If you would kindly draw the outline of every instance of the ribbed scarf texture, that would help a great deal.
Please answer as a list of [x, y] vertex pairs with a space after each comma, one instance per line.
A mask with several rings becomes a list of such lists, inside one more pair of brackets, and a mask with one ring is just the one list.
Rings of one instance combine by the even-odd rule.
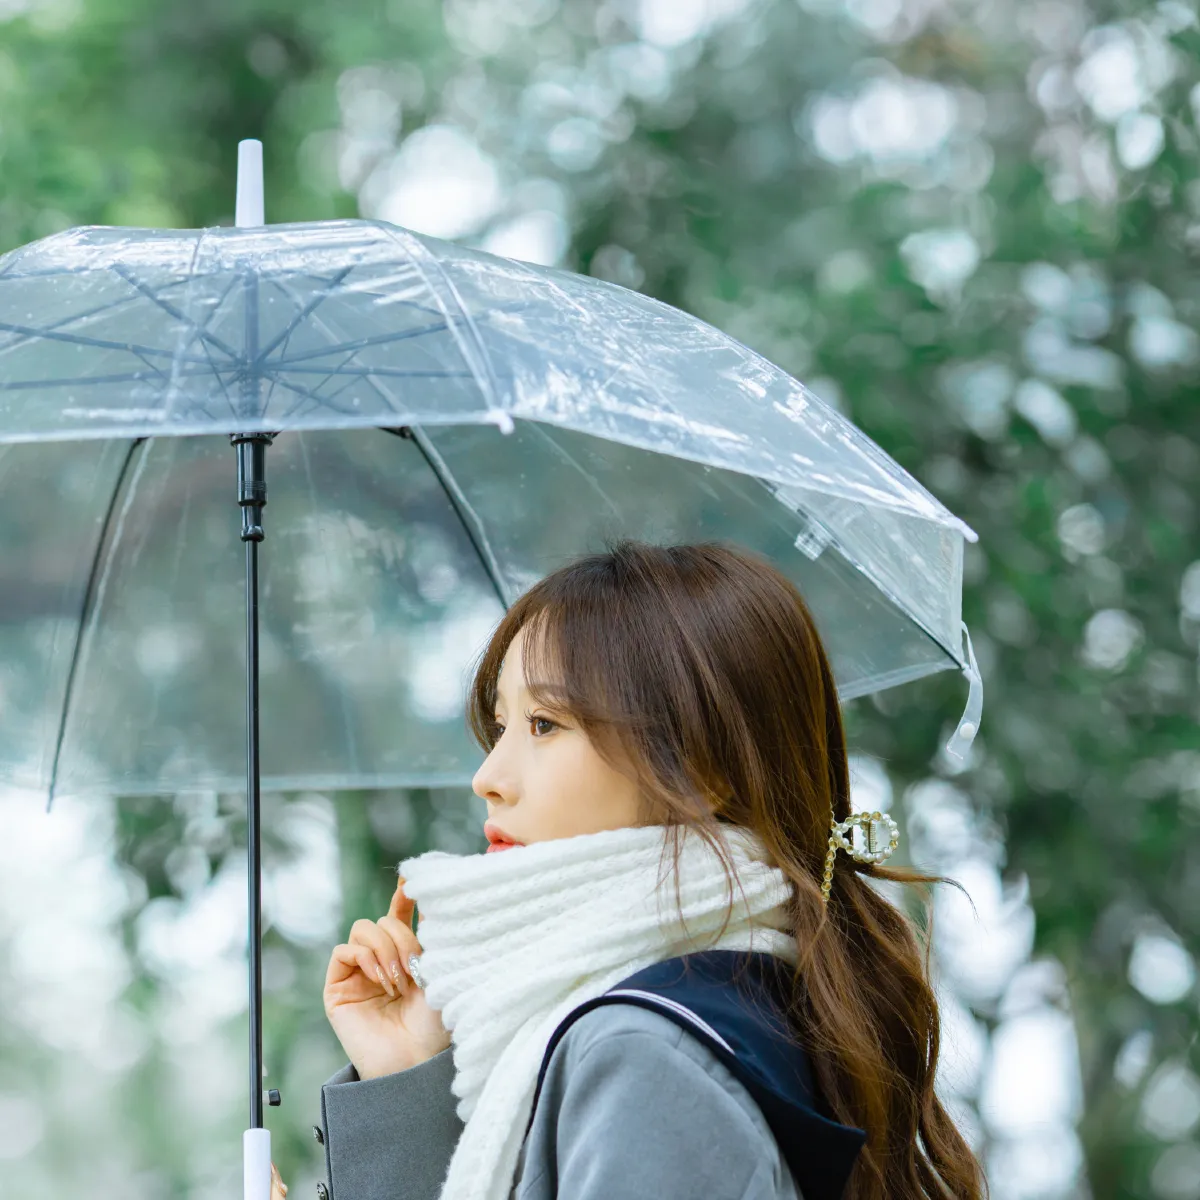
[[663, 885], [656, 888], [665, 831], [663, 826], [638, 826], [534, 843], [497, 853], [458, 855], [435, 850], [400, 862], [399, 872], [420, 913], [421, 968], [427, 982], [426, 998], [451, 1035], [457, 1113], [465, 1123], [440, 1192], [440, 1200], [508, 1200], [543, 1055], [553, 1030], [572, 1009], [645, 966], [700, 949], [764, 950], [796, 963], [796, 950], [785, 909], [792, 890], [782, 871], [772, 866], [756, 835], [738, 826], [723, 830], [737, 875], [728, 929], [716, 940], [731, 895], [724, 870], [714, 851], [692, 830], [683, 831], [679, 877], [681, 909], [688, 930], [680, 923], [668, 850]]

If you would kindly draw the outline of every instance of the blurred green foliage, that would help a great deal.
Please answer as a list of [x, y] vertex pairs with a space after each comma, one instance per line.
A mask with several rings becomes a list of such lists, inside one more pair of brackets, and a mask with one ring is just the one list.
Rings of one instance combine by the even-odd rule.
[[[636, 287], [715, 323], [809, 383], [854, 420], [981, 534], [968, 556], [964, 606], [988, 689], [983, 730], [967, 772], [956, 776], [934, 755], [962, 698], [962, 681], [943, 676], [851, 706], [855, 746], [885, 762], [897, 792], [940, 773], [1004, 834], [1007, 879], [1028, 881], [1039, 951], [1064, 964], [1078, 1034], [1084, 1093], [1080, 1195], [1182, 1199], [1199, 1194], [1186, 1177], [1197, 1121], [1166, 1131], [1143, 1118], [1146, 1088], [1170, 1069], [1179, 1105], [1196, 1105], [1197, 992], [1134, 987], [1128, 965], [1140, 937], [1200, 950], [1200, 738], [1197, 733], [1200, 566], [1196, 490], [1200, 475], [1200, 336], [1198, 127], [1200, 34], [1192, 4], [1058, 0], [941, 4], [928, 0], [753, 0], [726, 4], [520, 0], [346, 0], [337, 6], [301, 0], [55, 0], [22, 8], [0, 28], [0, 249], [79, 223], [194, 226], [232, 222], [237, 139], [264, 139], [270, 222], [322, 219], [379, 208], [379, 181], [408, 135], [432, 121], [461, 129], [497, 167], [503, 193], [466, 236], [482, 244], [524, 218], [563, 232], [562, 265]], [[326, 945], [299, 945], [273, 930], [267, 948], [286, 985], [267, 989], [267, 1060], [284, 1084], [276, 1157], [290, 1182], [316, 1167], [302, 1092], [337, 1062], [318, 1004]], [[469, 796], [340, 796], [335, 808], [344, 884], [342, 925], [385, 906], [395, 860], [438, 839], [435, 820], [459, 821], [452, 836], [471, 844]], [[135, 1195], [207, 1195], [186, 1130], [158, 1128], [156, 1060], [146, 1058], [127, 1093], [132, 1160], [157, 1171]], [[165, 864], [187, 821], [123, 801], [115, 846], [146, 887], [142, 903], [180, 893]], [[212, 872], [239, 841], [234, 797], [208, 853]], [[242, 1120], [239, 1073], [218, 1132], [234, 1148]], [[154, 1007], [154, 987], [132, 983], [132, 1004]], [[995, 999], [973, 1005], [985, 1024], [998, 1019]], [[139, 908], [125, 918], [131, 950]], [[267, 861], [290, 852], [276, 839]]]

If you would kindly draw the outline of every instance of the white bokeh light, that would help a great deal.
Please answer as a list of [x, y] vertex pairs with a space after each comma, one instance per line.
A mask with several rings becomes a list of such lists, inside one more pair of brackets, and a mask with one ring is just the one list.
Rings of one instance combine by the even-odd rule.
[[1052, 446], [1064, 446], [1074, 438], [1078, 425], [1076, 413], [1060, 392], [1040, 379], [1032, 378], [1020, 382], [1013, 395], [1013, 408], [1035, 428], [1046, 443]]
[[1169, 317], [1157, 315], [1138, 316], [1130, 326], [1129, 345], [1131, 354], [1145, 367], [1152, 370], [1164, 370], [1176, 367], [1193, 365], [1200, 360], [1200, 336], [1190, 327]]
[[1128, 977], [1135, 988], [1148, 999], [1157, 1004], [1171, 1004], [1180, 1001], [1192, 991], [1196, 980], [1196, 969], [1193, 957], [1177, 938], [1164, 932], [1142, 931], [1135, 939], [1128, 966]]
[[959, 107], [951, 90], [931, 81], [890, 72], [871, 79], [851, 98], [823, 95], [814, 102], [809, 114], [810, 133], [818, 153], [831, 162], [843, 162], [862, 155], [881, 163], [912, 162], [928, 159], [941, 147], [956, 125]]
[[682, 45], [706, 34], [717, 24], [742, 14], [756, 0], [639, 0], [636, 12], [636, 26], [642, 39], [654, 45], [668, 48]]
[[1144, 25], [1135, 26], [1107, 25], [1090, 31], [1082, 43], [1083, 58], [1074, 75], [1075, 87], [1100, 120], [1114, 122], [1124, 114], [1142, 107], [1174, 76], [1174, 66], [1170, 48]]
[[360, 209], [364, 216], [381, 219], [430, 236], [451, 239], [474, 233], [495, 214], [501, 203], [503, 193], [498, 166], [465, 132], [455, 126], [434, 124], [416, 130], [404, 140], [396, 154], [369, 177], [359, 194]]
[[1128, 112], [1122, 114], [1117, 122], [1115, 130], [1117, 153], [1122, 165], [1131, 170], [1143, 169], [1157, 159], [1165, 144], [1165, 134], [1162, 120], [1155, 115], [1142, 112]]
[[45, 1121], [41, 1109], [30, 1096], [0, 1093], [0, 1160], [20, 1159], [29, 1153], [41, 1142], [45, 1126]]
[[480, 248], [494, 254], [527, 262], [549, 266], [559, 265], [568, 245], [570, 232], [566, 222], [559, 213], [543, 209], [520, 214], [492, 228], [480, 243]]
[[939, 300], [953, 299], [978, 266], [982, 257], [980, 246], [971, 233], [964, 229], [946, 228], [923, 230], [909, 235], [900, 243], [900, 254], [911, 277], [925, 289], [931, 298]]
[[981, 1114], [992, 1131], [1010, 1137], [1071, 1125], [1080, 1115], [1082, 1102], [1074, 1025], [1069, 1015], [1045, 1005], [1031, 1012], [1003, 1021], [993, 1032], [990, 1059], [980, 1098]]
[[1200, 1123], [1200, 1080], [1187, 1064], [1178, 1060], [1169, 1060], [1160, 1065], [1147, 1083], [1141, 1099], [1140, 1120], [1145, 1131], [1164, 1141], [1176, 1141], [1188, 1136]]
[[1024, 885], [1005, 886], [994, 863], [972, 857], [955, 863], [949, 874], [968, 894], [950, 886], [939, 889], [935, 898], [934, 938], [945, 973], [965, 999], [982, 1002], [999, 996], [1017, 966], [1026, 960], [1033, 946], [1034, 920]]
[[1060, 514], [1056, 524], [1057, 533], [1065, 554], [1070, 559], [1098, 554], [1104, 549], [1106, 542], [1106, 532], [1104, 520], [1099, 511], [1091, 504], [1084, 503], [1069, 507]]
[[1082, 659], [1087, 665], [1096, 669], [1115, 672], [1121, 670], [1144, 642], [1144, 630], [1139, 620], [1123, 609], [1110, 608], [1098, 611], [1089, 620], [1084, 630], [1084, 641], [1082, 649]]
[[405, 670], [403, 682], [407, 686], [413, 711], [427, 720], [435, 721], [452, 719], [463, 715], [468, 681], [467, 657], [481, 647], [494, 629], [497, 617], [492, 607], [478, 606], [456, 613], [448, 613], [433, 629], [431, 634], [413, 642], [411, 649], [412, 656]]
[[331, 800], [324, 795], [308, 793], [284, 806], [274, 823], [277, 832], [288, 844], [290, 853], [284, 861], [274, 862], [263, 871], [263, 915], [294, 945], [316, 945], [335, 941], [342, 897], [336, 818]]
[[1065, 972], [1055, 960], [1045, 959], [1026, 963], [1013, 974], [998, 1008], [999, 1024], [995, 1029], [980, 1095], [980, 1113], [992, 1139], [988, 1158], [989, 1176], [994, 1200], [1035, 1200], [1071, 1194], [1083, 1164], [1082, 1148], [1075, 1127], [1083, 1111], [1083, 1083], [1074, 1023], [1066, 1004], [1068, 994]]

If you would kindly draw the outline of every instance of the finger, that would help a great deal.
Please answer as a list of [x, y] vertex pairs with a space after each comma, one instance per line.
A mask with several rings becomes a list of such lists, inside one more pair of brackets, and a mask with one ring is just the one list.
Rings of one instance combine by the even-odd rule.
[[347, 979], [358, 969], [357, 958], [357, 947], [352, 947], [346, 944], [341, 944], [333, 948], [327, 970], [325, 983], [327, 987], [331, 985], [343, 982]]
[[358, 920], [352, 926], [349, 945], [365, 945], [373, 952], [380, 968], [379, 973], [382, 984], [393, 998], [398, 994], [398, 988], [395, 982], [396, 977], [389, 967], [396, 957], [396, 950], [391, 938], [378, 927], [377, 923], [367, 920]]
[[358, 970], [374, 986], [378, 986], [384, 993], [388, 991], [382, 967], [371, 948], [360, 944], [341, 944], [334, 948], [327, 972], [326, 987], [345, 982]]
[[401, 875], [398, 879], [397, 886], [390, 903], [387, 915], [396, 919], [407, 923], [411, 929], [414, 902], [407, 895], [404, 890], [405, 879]]
[[363, 969], [363, 962], [366, 962], [366, 973], [370, 979], [375, 980], [374, 972], [370, 968], [370, 958], [363, 960], [364, 951], [370, 957], [370, 949], [359, 945], [341, 944], [333, 948], [327, 973], [326, 985], [343, 982], [357, 971]]
[[388, 916], [380, 918], [378, 925], [379, 930], [388, 937], [394, 948], [394, 957], [385, 966], [395, 979], [400, 971], [400, 978], [406, 981], [412, 977], [408, 967], [409, 955], [421, 955], [422, 948], [416, 936], [405, 922]]

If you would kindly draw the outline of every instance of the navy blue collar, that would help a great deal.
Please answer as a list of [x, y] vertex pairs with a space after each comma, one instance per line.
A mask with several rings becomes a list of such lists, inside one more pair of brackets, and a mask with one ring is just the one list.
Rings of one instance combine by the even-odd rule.
[[535, 1109], [550, 1057], [567, 1028], [585, 1012], [602, 1004], [629, 1003], [656, 1010], [701, 1040], [748, 1090], [761, 1109], [806, 1200], [839, 1200], [866, 1135], [862, 1129], [840, 1124], [829, 1113], [815, 1085], [807, 1055], [789, 1032], [784, 1007], [790, 982], [791, 966], [776, 956], [762, 952], [710, 950], [674, 958], [646, 967], [568, 1013], [550, 1038], [540, 1068], [533, 1103]]

